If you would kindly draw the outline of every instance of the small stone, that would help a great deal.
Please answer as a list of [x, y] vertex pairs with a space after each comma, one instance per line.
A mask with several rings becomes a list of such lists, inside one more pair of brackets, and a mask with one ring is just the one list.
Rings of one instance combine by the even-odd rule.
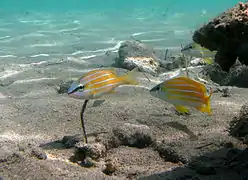
[[222, 91], [222, 97], [231, 97], [231, 89], [229, 88], [224, 88]]
[[19, 163], [23, 160], [23, 156], [21, 154], [14, 152], [15, 153], [6, 152], [2, 152], [0, 149], [0, 163], [6, 162], [13, 163]]
[[158, 152], [163, 159], [169, 162], [177, 163], [181, 162], [185, 164], [186, 163], [189, 161], [179, 154], [175, 149], [175, 148], [162, 143], [158, 143], [156, 147], [155, 148], [156, 152], [157, 150]]
[[80, 163], [81, 166], [89, 168], [94, 166], [95, 164], [95, 162], [91, 159], [93, 158], [87, 157]]
[[118, 166], [118, 164], [117, 159], [108, 159], [106, 160], [105, 169], [104, 168], [103, 173], [108, 174], [106, 175], [111, 175], [117, 170]]
[[24, 144], [18, 144], [19, 151], [25, 151], [27, 148]]
[[127, 123], [126, 123], [121, 126], [119, 126], [113, 129], [113, 135], [119, 140], [120, 144], [120, 145], [124, 145], [133, 147], [142, 148], [148, 147], [150, 145], [155, 141], [155, 137], [153, 135], [151, 130], [148, 126], [144, 125], [138, 125]]
[[75, 144], [81, 141], [83, 140], [81, 139], [83, 139], [81, 135], [77, 134], [79, 135], [69, 136], [64, 136], [62, 140], [62, 142], [66, 148], [70, 148], [75, 146]]
[[47, 157], [46, 153], [41, 150], [37, 148], [33, 149], [32, 148], [31, 155], [32, 155], [39, 159], [43, 160], [47, 159]]
[[76, 149], [75, 156], [79, 158], [76, 159], [80, 158], [79, 160], [85, 159], [87, 157], [91, 157], [93, 159], [98, 159], [104, 156], [106, 152], [106, 149], [104, 145], [100, 143], [89, 144], [85, 144], [81, 142], [80, 142], [75, 145]]

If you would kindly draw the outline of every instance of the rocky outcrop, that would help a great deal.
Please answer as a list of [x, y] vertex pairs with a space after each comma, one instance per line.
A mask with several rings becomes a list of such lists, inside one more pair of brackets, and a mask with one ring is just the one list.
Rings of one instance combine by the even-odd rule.
[[248, 103], [247, 103], [242, 106], [240, 111], [238, 115], [233, 118], [233, 121], [230, 122], [230, 134], [235, 137], [241, 140], [246, 144], [248, 144]]
[[244, 65], [237, 64], [231, 67], [228, 74], [227, 72], [226, 72], [221, 69], [219, 65], [215, 64], [216, 65], [209, 65], [204, 67], [203, 75], [206, 76], [210, 77], [211, 80], [216, 83], [223, 86], [233, 86], [245, 88], [248, 88], [248, 84], [247, 80], [248, 76], [248, 66]]
[[194, 32], [193, 39], [196, 42], [212, 51], [216, 50], [217, 52], [215, 57], [215, 61], [219, 64], [224, 71], [229, 71], [231, 67], [235, 62], [237, 57], [242, 64], [248, 65], [248, 50], [247, 52], [248, 46], [248, 3], [240, 3], [235, 6], [222, 13], [218, 16], [208, 22], [210, 23], [205, 24]]
[[156, 74], [159, 68], [159, 63], [157, 58], [154, 53], [155, 53], [154, 49], [138, 41], [132, 41], [134, 40], [130, 41], [127, 41], [123, 42], [118, 51], [119, 56], [116, 60], [116, 65], [123, 68], [130, 70], [131, 70], [136, 67], [139, 67], [140, 70], [151, 74]]
[[151, 47], [139, 41], [131, 40], [123, 42], [119, 49], [118, 53], [119, 57], [115, 59], [115, 63], [114, 66], [120, 68], [131, 70], [136, 67], [139, 67], [139, 70], [150, 74], [155, 75], [159, 74], [159, 73], [174, 69], [176, 69], [181, 67], [185, 67], [185, 63], [186, 57], [184, 57], [180, 55], [168, 55], [168, 49], [164, 52], [165, 51], [156, 50], [156, 51]]

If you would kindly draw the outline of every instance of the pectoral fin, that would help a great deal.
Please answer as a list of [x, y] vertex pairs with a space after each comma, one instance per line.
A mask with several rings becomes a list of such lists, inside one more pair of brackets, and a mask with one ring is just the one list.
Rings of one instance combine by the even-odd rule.
[[176, 110], [180, 113], [189, 113], [189, 109], [188, 109], [184, 106], [177, 106], [179, 105], [175, 106]]

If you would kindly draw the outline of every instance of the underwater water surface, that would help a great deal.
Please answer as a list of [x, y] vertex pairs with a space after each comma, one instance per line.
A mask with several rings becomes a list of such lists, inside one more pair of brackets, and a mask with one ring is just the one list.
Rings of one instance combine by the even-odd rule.
[[[64, 66], [62, 71], [77, 71], [77, 66], [80, 70], [101, 65], [110, 65], [112, 62], [105, 60], [100, 60], [102, 55], [107, 51], [117, 52], [121, 42], [132, 38], [140, 40], [159, 49], [164, 49], [179, 50], [181, 44], [188, 44], [192, 39], [192, 34], [195, 29], [207, 21], [238, 2], [235, 0], [215, 0], [201, 1], [189, 0], [185, 1], [177, 0], [137, 0], [133, 1], [111, 0], [98, 1], [94, 0], [72, 0], [68, 1], [50, 0], [35, 1], [31, 0], [22, 0], [18, 1], [10, 0], [0, 0], [0, 80], [22, 72], [30, 68], [33, 64], [37, 65], [47, 63], [60, 62], [62, 61], [67, 63], [66, 68]], [[72, 63], [81, 64], [79, 66]]]

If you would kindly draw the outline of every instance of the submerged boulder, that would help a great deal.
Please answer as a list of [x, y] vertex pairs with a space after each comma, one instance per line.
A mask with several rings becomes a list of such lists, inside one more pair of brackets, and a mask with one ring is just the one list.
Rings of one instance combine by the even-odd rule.
[[216, 50], [217, 52], [215, 57], [215, 61], [219, 64], [223, 71], [229, 71], [231, 67], [236, 61], [237, 57], [242, 64], [248, 65], [248, 50], [247, 52], [248, 46], [248, 2], [244, 3], [240, 3], [229, 9], [225, 12], [222, 13], [218, 16], [214, 18], [195, 31], [193, 35], [193, 39], [195, 42], [212, 51]]
[[248, 76], [248, 66], [244, 65], [236, 64], [230, 68], [229, 72], [228, 73], [222, 70], [220, 66], [217, 64], [213, 64], [215, 65], [208, 65], [204, 67], [204, 71], [202, 72], [204, 76], [208, 76], [212, 81], [219, 84], [219, 85], [226, 86], [233, 86], [245, 88], [248, 88], [248, 80], [247, 82]]
[[131, 40], [133, 41], [127, 41], [123, 42], [118, 51], [119, 56], [116, 60], [116, 65], [122, 68], [129, 69], [127, 70], [132, 70], [133, 68], [138, 67], [141, 71], [146, 72], [152, 74], [156, 74], [159, 69], [160, 64], [157, 58], [154, 53], [155, 53], [154, 49], [145, 44], [141, 43], [142, 42]]
[[237, 138], [241, 140], [243, 140], [244, 143], [246, 143], [248, 135], [248, 103], [245, 103], [241, 108], [239, 114], [233, 118], [234, 119], [230, 122], [230, 126], [229, 131], [232, 136]]
[[132, 147], [143, 148], [147, 147], [151, 145], [155, 142], [156, 139], [151, 130], [150, 127], [149, 127], [145, 125], [139, 125], [127, 123], [125, 123], [121, 126], [119, 126], [115, 128], [113, 128], [113, 134], [117, 139], [118, 140], [120, 145], [123, 145]]

